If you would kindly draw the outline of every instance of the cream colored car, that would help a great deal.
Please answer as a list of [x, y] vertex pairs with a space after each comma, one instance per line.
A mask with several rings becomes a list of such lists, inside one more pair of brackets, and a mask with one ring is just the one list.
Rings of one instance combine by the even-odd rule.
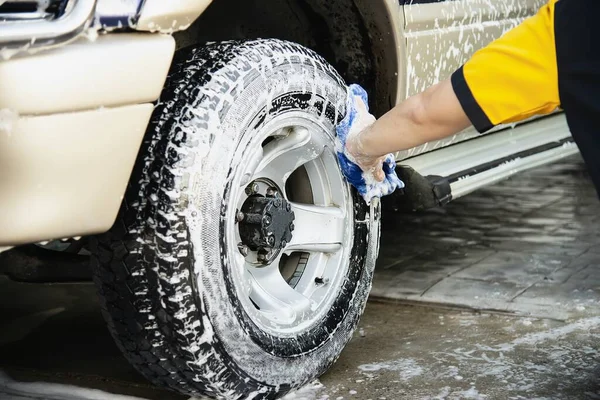
[[[334, 126], [345, 114], [346, 83], [356, 82], [368, 89], [375, 114], [381, 115], [399, 101], [450, 75], [473, 52], [532, 14], [544, 0], [212, 0], [0, 0], [0, 247], [78, 236], [89, 236], [95, 280], [109, 329], [128, 360], [151, 381], [182, 393], [228, 399], [274, 399], [318, 377], [333, 364], [352, 335], [367, 300], [379, 242], [380, 204], [365, 205], [340, 175], [334, 152]], [[404, 195], [391, 198], [392, 207], [421, 208], [438, 205], [527, 168], [551, 162], [577, 151], [561, 113], [514, 127], [503, 127], [483, 136], [469, 130], [446, 140], [398, 153], [399, 170], [407, 184]]]

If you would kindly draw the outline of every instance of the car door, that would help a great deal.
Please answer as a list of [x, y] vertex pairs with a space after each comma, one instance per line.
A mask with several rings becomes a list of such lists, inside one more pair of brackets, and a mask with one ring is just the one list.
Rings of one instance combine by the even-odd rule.
[[[399, 98], [402, 99], [420, 92], [439, 81], [447, 78], [458, 68], [476, 51], [519, 24], [523, 19], [534, 14], [547, 0], [401, 0], [402, 45], [399, 64], [402, 68], [399, 75]], [[404, 152], [398, 155], [399, 159], [405, 158], [471, 138], [479, 134], [472, 128], [450, 138], [426, 144]]]

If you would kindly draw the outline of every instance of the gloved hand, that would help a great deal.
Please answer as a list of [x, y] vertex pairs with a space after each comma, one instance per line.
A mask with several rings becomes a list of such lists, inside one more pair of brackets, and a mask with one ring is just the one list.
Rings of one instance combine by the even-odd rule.
[[[336, 128], [337, 135], [336, 146], [336, 152], [341, 170], [347, 181], [355, 187], [369, 205], [373, 197], [380, 197], [390, 194], [399, 188], [403, 188], [404, 184], [397, 176], [395, 170], [396, 163], [393, 154], [389, 154], [383, 158], [366, 156], [360, 152], [360, 140], [359, 135], [375, 122], [375, 118], [368, 112], [368, 97], [366, 91], [358, 85], [354, 84], [349, 86], [349, 92], [345, 117]], [[353, 152], [349, 151], [347, 143], [350, 139]]]

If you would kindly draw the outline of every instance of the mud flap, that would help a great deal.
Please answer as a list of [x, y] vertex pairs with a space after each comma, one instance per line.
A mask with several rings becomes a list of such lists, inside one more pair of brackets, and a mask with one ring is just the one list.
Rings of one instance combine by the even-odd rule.
[[451, 187], [447, 178], [439, 176], [423, 176], [409, 166], [397, 165], [396, 171], [401, 180], [406, 184], [405, 189], [397, 191], [391, 195], [383, 198], [382, 201], [383, 208], [387, 211], [419, 211], [437, 207], [444, 206], [452, 200]]

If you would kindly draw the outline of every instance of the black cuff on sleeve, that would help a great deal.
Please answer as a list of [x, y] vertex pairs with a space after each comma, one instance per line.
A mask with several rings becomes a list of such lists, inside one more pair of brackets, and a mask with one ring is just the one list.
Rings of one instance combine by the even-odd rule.
[[480, 133], [484, 133], [494, 127], [494, 126], [489, 119], [474, 97], [465, 79], [463, 67], [462, 66], [452, 74], [451, 81], [454, 91], [464, 111], [476, 130]]

